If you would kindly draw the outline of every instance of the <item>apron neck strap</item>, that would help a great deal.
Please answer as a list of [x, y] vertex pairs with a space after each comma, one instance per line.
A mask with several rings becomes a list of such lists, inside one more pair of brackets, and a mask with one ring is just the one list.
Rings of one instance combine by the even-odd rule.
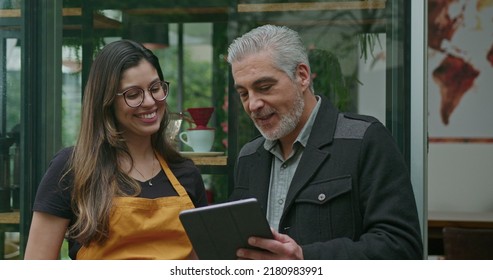
[[166, 175], [170, 181], [175, 190], [178, 194], [180, 196], [188, 196], [185, 189], [174, 175], [167, 163], [164, 159], [159, 153], [155, 152], [155, 154], [160, 163], [160, 164]]

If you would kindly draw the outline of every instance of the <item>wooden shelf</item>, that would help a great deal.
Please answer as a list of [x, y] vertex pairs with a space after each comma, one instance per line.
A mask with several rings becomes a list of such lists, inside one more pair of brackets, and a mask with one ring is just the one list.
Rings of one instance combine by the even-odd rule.
[[[100, 14], [94, 14], [94, 29], [117, 29], [121, 28], [121, 22], [104, 16]], [[20, 9], [0, 9], [0, 18], [21, 18], [21, 13]], [[62, 16], [67, 17], [78, 17], [82, 16], [82, 8], [62, 8]], [[75, 26], [69, 25], [63, 27], [66, 29], [79, 29], [81, 28], [80, 24]]]
[[428, 227], [431, 228], [456, 227], [479, 228], [493, 228], [493, 212], [456, 212], [430, 211], [428, 214]]
[[[109, 18], [105, 16], [98, 13], [94, 13], [94, 20], [93, 24], [95, 29], [121, 29], [121, 22], [117, 20]], [[63, 8], [62, 13], [62, 17], [82, 17], [82, 8]], [[70, 25], [68, 24], [64, 24], [64, 29], [82, 29], [81, 24]]]
[[289, 3], [281, 3], [259, 4], [238, 4], [238, 12], [242, 13], [253, 12], [274, 12], [297, 11], [310, 11], [333, 10], [358, 10], [381, 9], [385, 9], [386, 0], [375, 0], [373, 1], [344, 1], [322, 2], [311, 2]]
[[20, 222], [20, 213], [17, 211], [13, 211], [15, 212], [10, 212], [0, 213], [0, 224], [19, 224]]
[[21, 15], [21, 10], [19, 9], [0, 9], [0, 18], [19, 18]]
[[217, 156], [213, 157], [194, 157], [190, 158], [194, 161], [195, 164], [200, 166], [203, 165], [225, 166], [227, 165], [227, 156]]
[[188, 15], [193, 14], [226, 14], [228, 11], [228, 7], [208, 7], [186, 8], [182, 7], [180, 8], [163, 8], [147, 9], [143, 8], [137, 9], [124, 9], [125, 13], [132, 15], [169, 15], [184, 14]]
[[471, 228], [493, 228], [493, 212], [454, 212], [432, 211], [428, 211], [428, 255], [444, 255], [443, 240], [443, 228], [448, 227]]

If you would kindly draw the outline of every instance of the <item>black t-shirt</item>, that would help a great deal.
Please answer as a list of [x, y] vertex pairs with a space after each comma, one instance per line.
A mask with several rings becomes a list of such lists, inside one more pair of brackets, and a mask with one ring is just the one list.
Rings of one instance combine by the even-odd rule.
[[[69, 147], [61, 150], [55, 155], [39, 185], [33, 207], [34, 211], [42, 212], [63, 218], [71, 220], [71, 225], [75, 218], [71, 205], [71, 196], [73, 176], [70, 174], [60, 181], [66, 170], [73, 147]], [[199, 170], [190, 159], [177, 164], [169, 164], [169, 166], [175, 176], [185, 189], [194, 205], [196, 207], [206, 206], [208, 204], [206, 194], [202, 177]], [[172, 196], [177, 196], [176, 192], [162, 169], [155, 177], [151, 179], [153, 185], [151, 186], [146, 182], [140, 182], [142, 190], [139, 197], [148, 198], [154, 198]], [[69, 240], [69, 256], [74, 260], [80, 247], [78, 243], [73, 240]]]

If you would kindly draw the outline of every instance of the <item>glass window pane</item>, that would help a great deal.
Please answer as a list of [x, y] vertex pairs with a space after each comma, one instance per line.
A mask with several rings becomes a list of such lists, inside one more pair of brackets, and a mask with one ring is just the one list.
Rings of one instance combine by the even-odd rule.
[[81, 58], [82, 55], [80, 46], [76, 45], [66, 45], [62, 47], [62, 108], [62, 146], [70, 146], [75, 144], [80, 124], [81, 94], [82, 89], [81, 82], [81, 69], [82, 65]]
[[373, 115], [385, 124], [386, 104], [386, 86], [387, 56], [386, 41], [388, 14], [388, 1], [322, 1], [268, 4], [269, 1], [240, 1], [238, 8], [238, 34], [243, 33], [258, 25], [269, 23], [287, 26], [299, 32], [311, 54], [310, 64], [315, 77], [314, 82], [316, 94], [323, 94], [328, 96], [340, 110]]
[[21, 186], [20, 185], [20, 126], [21, 117], [20, 113], [21, 95], [21, 65], [20, 67], [21, 52], [20, 41], [16, 38], [6, 38], [0, 35], [0, 52], [1, 56], [0, 79], [1, 83], [0, 102], [0, 246], [0, 259], [18, 259], [20, 256], [19, 215]]

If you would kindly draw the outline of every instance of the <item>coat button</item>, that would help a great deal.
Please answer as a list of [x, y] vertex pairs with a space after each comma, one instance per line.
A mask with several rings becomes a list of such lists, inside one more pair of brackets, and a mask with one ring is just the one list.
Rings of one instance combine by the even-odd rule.
[[318, 200], [321, 201], [325, 200], [326, 196], [326, 195], [322, 193], [318, 195]]

